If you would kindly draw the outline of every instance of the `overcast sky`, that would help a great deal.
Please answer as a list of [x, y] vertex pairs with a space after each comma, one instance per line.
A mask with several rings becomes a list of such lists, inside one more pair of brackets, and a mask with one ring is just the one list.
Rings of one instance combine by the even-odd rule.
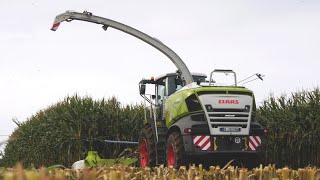
[[[96, 99], [117, 96], [123, 104], [142, 102], [138, 92], [138, 82], [143, 78], [147, 78], [176, 70], [175, 66], [162, 54], [150, 46], [135, 38], [116, 30], [110, 28], [107, 32], [103, 31], [100, 25], [76, 21], [62, 24], [56, 33], [50, 30], [55, 16], [67, 10], [75, 10], [81, 12], [86, 9], [96, 15], [112, 19], [134, 27], [160, 40], [175, 51], [185, 62], [191, 71], [209, 74], [213, 69], [222, 68], [236, 70], [239, 80], [256, 73], [266, 74], [265, 81], [256, 81], [245, 86], [254, 91], [258, 102], [262, 102], [272, 93], [278, 96], [282, 93], [290, 93], [303, 88], [312, 88], [319, 85], [320, 68], [320, 1], [303, 0], [229, 1], [222, 0], [218, 1], [209, 0], [205, 1], [168, 0], [154, 1], [146, 0], [142, 1], [74, 0], [1, 0], [0, 33], [0, 82], [1, 86], [0, 101], [0, 135], [9, 135], [16, 127], [11, 118], [16, 118], [20, 121], [24, 121], [33, 114], [62, 99], [66, 96], [76, 94], [89, 95]], [[0, 141], [5, 137], [0, 136]]]

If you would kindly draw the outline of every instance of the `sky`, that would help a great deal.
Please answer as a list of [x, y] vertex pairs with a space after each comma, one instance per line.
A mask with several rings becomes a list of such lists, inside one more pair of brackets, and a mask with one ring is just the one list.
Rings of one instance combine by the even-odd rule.
[[243, 0], [236, 1], [224, 0], [210, 0], [194, 1], [178, 0], [174, 1], [168, 0], [157, 1], [143, 0], [131, 1], [89, 0], [1, 0], [0, 35], [0, 142], [8, 137], [16, 127], [13, 117], [22, 122], [32, 115], [69, 95], [77, 94], [90, 96], [96, 99], [107, 98], [115, 96], [124, 104], [129, 104], [142, 102], [138, 89], [138, 82], [143, 78], [148, 78], [169, 72], [173, 72], [177, 69], [166, 56], [144, 42], [117, 30], [109, 28], [107, 32], [103, 31], [100, 25], [77, 21], [61, 24], [57, 32], [50, 31], [55, 16], [68, 10], [75, 10], [79, 12], [86, 10], [96, 15], [111, 19], [126, 24], [157, 38], [172, 49], [181, 57], [192, 72], [200, 72], [208, 75], [214, 69], [232, 69], [237, 72], [238, 79], [243, 79], [255, 73], [260, 73], [266, 75], [264, 81], [256, 81], [245, 85], [254, 91], [258, 105], [271, 94], [278, 96], [284, 93], [288, 94], [303, 89], [311, 89], [319, 85], [320, 68], [320, 1], [314, 0], [269, 0], [265, 1]]

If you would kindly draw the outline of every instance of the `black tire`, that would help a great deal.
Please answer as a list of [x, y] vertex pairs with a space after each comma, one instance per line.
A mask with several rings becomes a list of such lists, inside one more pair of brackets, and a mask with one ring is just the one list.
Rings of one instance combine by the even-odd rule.
[[[139, 163], [141, 167], [146, 167], [146, 166], [150, 167], [154, 167], [156, 164], [156, 155], [155, 140], [152, 128], [149, 126], [145, 126], [141, 131], [139, 137]], [[147, 152], [143, 151], [146, 150], [147, 150]], [[145, 159], [146, 158], [148, 159]]]
[[[180, 166], [187, 165], [188, 161], [186, 155], [184, 147], [182, 135], [178, 132], [173, 132], [175, 133], [170, 134], [167, 140], [166, 153], [166, 162], [168, 166], [172, 166], [175, 168], [179, 168]], [[172, 156], [173, 154], [173, 158]]]

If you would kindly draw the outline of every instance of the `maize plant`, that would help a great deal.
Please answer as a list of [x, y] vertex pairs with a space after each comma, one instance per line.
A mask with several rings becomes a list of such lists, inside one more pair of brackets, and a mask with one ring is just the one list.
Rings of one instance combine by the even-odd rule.
[[5, 153], [2, 162], [2, 166], [13, 166], [18, 162], [22, 162], [24, 166], [33, 166], [37, 167], [42, 166], [48, 166], [54, 164], [62, 164], [66, 166], [70, 166], [76, 161], [85, 158], [88, 150], [97, 150], [103, 158], [114, 158], [128, 146], [124, 147], [116, 144], [106, 144], [103, 140], [107, 139], [118, 140], [137, 141], [139, 133], [141, 128], [144, 115], [142, 105], [128, 105], [124, 106], [114, 97], [109, 99], [95, 100], [89, 97], [80, 97], [76, 95], [71, 97], [67, 97], [61, 102], [59, 102], [45, 109], [40, 111], [22, 123], [15, 121], [18, 126], [11, 135], [4, 151]]
[[293, 167], [304, 167], [310, 165], [320, 166], [320, 88], [316, 88], [312, 90], [293, 93], [289, 96], [283, 95], [277, 98], [272, 96], [267, 100], [263, 102], [258, 111], [257, 116], [258, 121], [265, 127], [269, 128], [271, 131], [267, 141], [266, 158], [267, 162], [272, 163], [276, 163], [281, 166], [287, 165]]

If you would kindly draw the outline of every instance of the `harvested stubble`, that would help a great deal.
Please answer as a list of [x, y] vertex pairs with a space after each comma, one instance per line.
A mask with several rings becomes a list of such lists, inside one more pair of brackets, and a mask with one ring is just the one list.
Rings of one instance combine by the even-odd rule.
[[294, 170], [288, 168], [276, 169], [274, 165], [271, 165], [264, 167], [255, 168], [251, 170], [230, 166], [226, 168], [221, 168], [218, 166], [210, 166], [209, 170], [205, 170], [201, 165], [197, 166], [193, 165], [187, 169], [184, 165], [177, 170], [172, 167], [163, 167], [163, 166], [152, 168], [141, 168], [124, 166], [122, 165], [110, 167], [100, 167], [81, 170], [61, 169], [52, 169], [50, 170], [43, 168], [36, 170], [23, 170], [22, 166], [18, 164], [15, 169], [4, 169], [0, 170], [0, 178], [6, 180], [27, 180], [50, 179], [55, 179], [59, 180], [68, 179], [83, 179], [116, 180], [141, 179], [145, 180], [150, 179], [158, 179], [162, 180], [169, 179], [194, 180], [224, 180], [222, 179], [231, 180], [297, 180], [295, 179], [304, 180], [320, 180], [320, 169], [310, 167], [302, 169]]

